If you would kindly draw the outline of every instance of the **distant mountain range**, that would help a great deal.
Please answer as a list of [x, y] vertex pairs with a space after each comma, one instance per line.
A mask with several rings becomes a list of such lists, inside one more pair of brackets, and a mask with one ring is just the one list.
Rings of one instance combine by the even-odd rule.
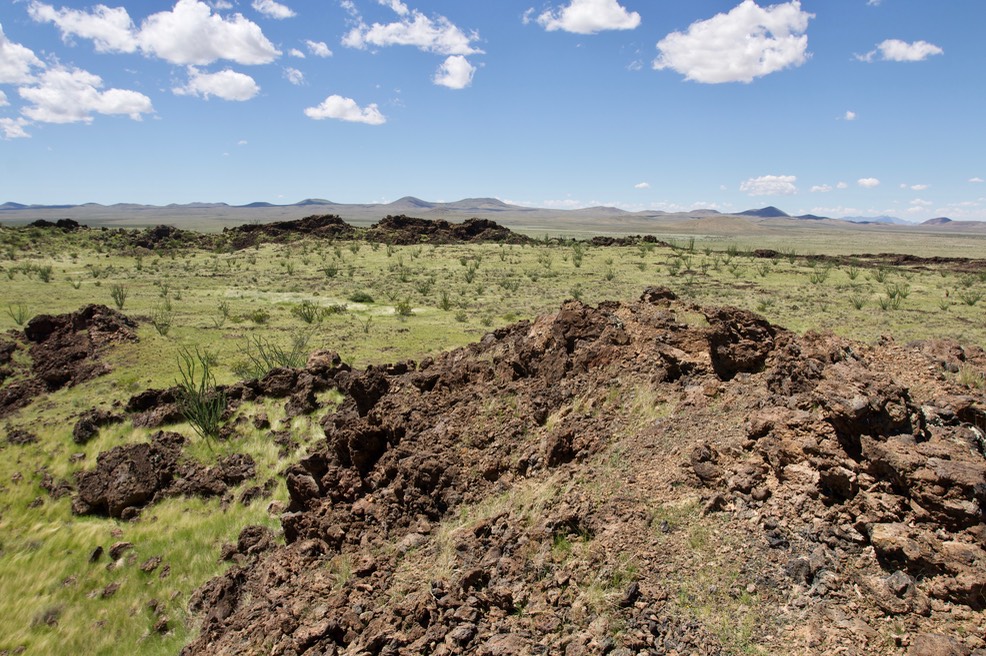
[[[222, 227], [246, 222], [292, 219], [314, 213], [335, 214], [355, 223], [372, 223], [387, 215], [405, 214], [425, 218], [463, 219], [472, 217], [489, 218], [515, 226], [550, 229], [556, 224], [573, 229], [612, 228], [617, 231], [644, 230], [654, 221], [671, 222], [686, 220], [716, 220], [720, 226], [731, 217], [742, 217], [749, 220], [778, 221], [848, 222], [858, 224], [917, 225], [892, 216], [853, 216], [834, 218], [808, 214], [793, 216], [774, 206], [727, 214], [710, 209], [698, 209], [686, 212], [668, 212], [653, 210], [632, 212], [614, 207], [605, 206], [565, 210], [531, 207], [506, 203], [496, 198], [468, 198], [452, 202], [430, 202], [409, 195], [389, 203], [367, 204], [340, 203], [326, 199], [308, 198], [292, 204], [277, 204], [261, 201], [240, 205], [200, 202], [159, 206], [124, 203], [109, 205], [90, 203], [79, 205], [28, 205], [8, 201], [0, 205], [0, 218], [25, 223], [40, 218], [70, 218], [105, 225], [131, 226], [178, 221], [208, 221]], [[957, 229], [971, 227], [976, 230], [986, 230], [986, 222], [953, 221], [944, 216], [919, 224], [927, 227]]]

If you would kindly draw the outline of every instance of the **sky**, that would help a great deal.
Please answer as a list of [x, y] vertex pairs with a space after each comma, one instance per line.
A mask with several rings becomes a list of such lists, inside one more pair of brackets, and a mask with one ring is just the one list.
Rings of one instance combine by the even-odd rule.
[[389, 202], [409, 194], [432, 202], [491, 196], [515, 204], [565, 209], [605, 205], [630, 210], [685, 211], [702, 207], [727, 212], [774, 205], [792, 214], [986, 220], [986, 2], [979, 0], [795, 0], [772, 4], [747, 0], [367, 0], [110, 0], [105, 4], [74, 1], [6, 0], [0, 4], [0, 200], [31, 204], [247, 202], [293, 203], [309, 197], [348, 203]]

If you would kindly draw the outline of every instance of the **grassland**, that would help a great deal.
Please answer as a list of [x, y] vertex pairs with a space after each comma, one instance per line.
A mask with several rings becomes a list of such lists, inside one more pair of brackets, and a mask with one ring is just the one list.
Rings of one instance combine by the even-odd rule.
[[[171, 386], [179, 376], [178, 349], [196, 347], [211, 355], [220, 384], [241, 379], [258, 348], [332, 349], [355, 366], [423, 357], [478, 340], [491, 329], [556, 309], [562, 300], [575, 297], [589, 303], [636, 298], [647, 285], [665, 285], [699, 305], [729, 304], [759, 312], [773, 322], [796, 331], [828, 331], [867, 342], [889, 334], [899, 341], [948, 337], [969, 345], [986, 346], [986, 274], [957, 272], [945, 266], [875, 267], [848, 261], [837, 265], [805, 255], [844, 252], [824, 238], [805, 243], [769, 241], [782, 255], [771, 259], [752, 257], [753, 238], [681, 237], [672, 248], [652, 245], [598, 247], [555, 238], [529, 246], [478, 245], [394, 246], [379, 243], [305, 240], [229, 253], [191, 249], [157, 252], [130, 248], [119, 231], [61, 232], [2, 228], [0, 232], [0, 331], [17, 330], [33, 315], [69, 312], [91, 302], [115, 306], [140, 322], [139, 343], [116, 346], [106, 354], [112, 374], [53, 394], [6, 418], [0, 435], [22, 427], [38, 435], [39, 443], [14, 446], [0, 439], [0, 649], [26, 648], [26, 653], [175, 653], [191, 634], [184, 609], [192, 590], [227, 565], [218, 561], [219, 548], [247, 524], [279, 525], [264, 502], [220, 508], [219, 500], [172, 499], [148, 509], [137, 523], [73, 516], [69, 498], [52, 499], [39, 486], [45, 473], [62, 480], [93, 464], [98, 453], [113, 446], [146, 440], [150, 432], [124, 424], [102, 430], [98, 438], [81, 448], [71, 442], [71, 428], [80, 413], [94, 407], [107, 408], [146, 388]], [[273, 500], [287, 499], [279, 473], [285, 464], [264, 433], [247, 422], [234, 444], [193, 442], [192, 455], [208, 463], [224, 448], [252, 454], [258, 464], [257, 481], [279, 480]], [[290, 462], [322, 434], [312, 418], [285, 419], [280, 403], [243, 404], [237, 412], [246, 418], [265, 411], [274, 426], [288, 428], [300, 443]], [[92, 549], [125, 540], [136, 546], [111, 565], [87, 563]], [[169, 576], [141, 571], [140, 564], [154, 555], [169, 565]], [[169, 621], [164, 635], [151, 630], [158, 617], [148, 609], [152, 599]], [[968, 254], [979, 241], [974, 239], [957, 249]], [[192, 439], [190, 427], [175, 428]]]

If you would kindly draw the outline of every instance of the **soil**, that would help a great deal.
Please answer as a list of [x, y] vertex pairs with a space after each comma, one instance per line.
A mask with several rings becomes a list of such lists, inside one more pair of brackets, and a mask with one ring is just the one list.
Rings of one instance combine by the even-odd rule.
[[636, 303], [564, 304], [557, 313], [495, 331], [476, 344], [426, 360], [352, 371], [328, 357], [329, 370], [280, 373], [265, 386], [283, 396], [307, 376], [345, 391], [346, 401], [321, 421], [327, 438], [308, 457], [284, 470], [291, 502], [281, 518], [286, 544], [279, 546], [263, 528], [249, 527], [221, 555], [234, 565], [194, 593], [189, 606], [201, 630], [183, 654], [277, 653], [282, 654], [725, 654], [758, 646], [768, 654], [986, 654], [986, 551], [986, 399], [981, 389], [962, 388], [951, 373], [960, 366], [986, 370], [986, 352], [949, 342], [859, 344], [829, 335], [797, 336], [748, 312], [729, 308], [700, 308], [677, 299], [666, 289], [648, 289]]
[[[0, 369], [6, 370], [6, 375], [0, 375], [0, 383], [7, 377], [14, 379], [0, 389], [0, 418], [27, 405], [37, 396], [69, 386], [73, 386], [109, 372], [108, 365], [100, 359], [100, 354], [111, 344], [126, 341], [137, 341], [136, 322], [122, 314], [103, 305], [89, 305], [75, 312], [56, 316], [42, 314], [30, 319], [22, 332], [11, 331], [12, 342], [0, 342]], [[31, 362], [30, 366], [17, 366], [14, 357], [16, 351], [26, 352]]]

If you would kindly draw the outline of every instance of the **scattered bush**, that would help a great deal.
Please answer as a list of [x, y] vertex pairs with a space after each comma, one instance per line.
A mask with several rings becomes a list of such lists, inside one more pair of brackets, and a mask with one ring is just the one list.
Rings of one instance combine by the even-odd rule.
[[113, 284], [110, 291], [112, 299], [119, 310], [123, 310], [128, 293], [128, 286], [121, 284]]
[[213, 440], [218, 438], [227, 401], [225, 392], [217, 386], [211, 371], [213, 361], [209, 355], [202, 352], [197, 348], [193, 351], [183, 348], [179, 350], [178, 359], [180, 378], [177, 382], [179, 407], [183, 415], [198, 435], [207, 440]]

